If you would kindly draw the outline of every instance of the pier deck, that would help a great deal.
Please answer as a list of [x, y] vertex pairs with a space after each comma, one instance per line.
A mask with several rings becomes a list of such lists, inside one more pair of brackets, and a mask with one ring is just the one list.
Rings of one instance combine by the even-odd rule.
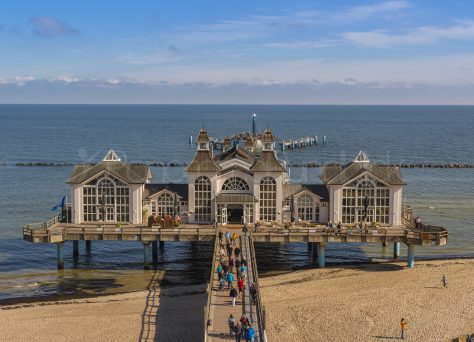
[[[242, 296], [236, 298], [236, 305], [232, 306], [227, 285], [224, 291], [219, 291], [219, 280], [216, 270], [219, 258], [219, 248], [217, 243], [214, 251], [211, 275], [211, 281], [209, 287], [209, 294], [206, 319], [206, 332], [205, 341], [213, 342], [226, 341], [236, 338], [230, 336], [228, 321], [229, 315], [232, 314], [237, 323], [243, 315], [246, 315], [254, 328], [255, 332], [255, 342], [264, 341], [260, 337], [260, 332], [261, 322], [259, 322], [259, 316], [257, 306], [252, 303], [250, 291], [250, 286], [254, 283], [258, 284], [258, 275], [251, 245], [253, 243], [249, 234], [248, 236], [241, 236], [237, 240], [237, 245], [241, 250], [241, 257], [247, 261], [247, 279]], [[229, 229], [220, 228], [223, 233], [227, 230], [232, 234], [234, 232], [241, 235], [241, 230]], [[237, 278], [236, 275], [234, 285], [237, 290]], [[228, 262], [228, 257], [223, 258]], [[234, 276], [236, 274], [234, 266]], [[245, 340], [244, 335], [241, 340]], [[231, 256], [235, 259], [235, 255]]]

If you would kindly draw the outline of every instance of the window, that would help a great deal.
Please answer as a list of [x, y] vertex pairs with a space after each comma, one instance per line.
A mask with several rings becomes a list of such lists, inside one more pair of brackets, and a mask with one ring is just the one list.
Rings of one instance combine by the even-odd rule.
[[269, 221], [276, 220], [276, 182], [274, 178], [267, 176], [262, 179], [260, 183], [260, 220]]
[[211, 222], [211, 184], [209, 178], [205, 176], [199, 176], [195, 181], [195, 221], [201, 223], [207, 223]]
[[313, 199], [310, 195], [306, 194], [304, 194], [299, 197], [297, 201], [298, 211], [298, 215], [299, 219], [306, 221], [313, 221], [313, 217], [314, 203]]
[[383, 184], [375, 181], [366, 176], [365, 178], [354, 181], [343, 189], [342, 204], [342, 223], [354, 223], [362, 221], [365, 217], [368, 222], [375, 221], [384, 224], [389, 224], [390, 200], [390, 189]]
[[[174, 198], [171, 194], [167, 193], [161, 193], [163, 194], [159, 195], [155, 203], [155, 213], [160, 216], [166, 216], [170, 214], [173, 214], [174, 210]], [[152, 211], [153, 213], [153, 209], [152, 207]]]
[[253, 215], [254, 209], [254, 205], [252, 204], [247, 203], [246, 205], [245, 203], [245, 223], [253, 223], [254, 221]]
[[241, 178], [237, 177], [232, 177], [227, 179], [224, 183], [222, 187], [222, 191], [249, 191], [249, 187], [245, 180]]
[[84, 222], [102, 221], [113, 222], [129, 222], [129, 189], [127, 184], [111, 176], [107, 176], [95, 180], [91, 182], [83, 187], [83, 218]]

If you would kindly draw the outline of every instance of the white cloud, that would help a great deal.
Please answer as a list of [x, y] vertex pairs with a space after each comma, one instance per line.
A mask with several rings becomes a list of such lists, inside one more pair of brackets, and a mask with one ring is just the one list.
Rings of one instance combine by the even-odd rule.
[[388, 1], [384, 2], [370, 5], [358, 6], [343, 11], [342, 15], [336, 15], [336, 17], [345, 18], [355, 20], [361, 20], [366, 19], [373, 16], [380, 15], [397, 13], [411, 6], [407, 1]]
[[330, 39], [325, 40], [303, 41], [284, 42], [280, 42], [268, 43], [263, 45], [264, 47], [282, 49], [288, 49], [292, 50], [303, 49], [319, 49], [324, 48], [333, 47], [339, 44], [341, 40]]
[[343, 38], [355, 45], [363, 47], [383, 48], [407, 45], [418, 45], [431, 44], [443, 40], [474, 40], [474, 22], [470, 21], [460, 22], [456, 25], [444, 27], [440, 26], [425, 26], [412, 29], [404, 33], [391, 33], [385, 30], [381, 30], [361, 32], [347, 32], [343, 34]]
[[180, 56], [176, 53], [170, 51], [166, 52], [162, 52], [149, 54], [140, 55], [134, 54], [128, 54], [117, 57], [118, 61], [136, 65], [151, 65], [168, 64], [178, 62], [182, 60], [182, 56]]
[[36, 16], [31, 18], [30, 19], [30, 23], [33, 27], [32, 32], [36, 35], [42, 37], [48, 37], [64, 35], [78, 35], [79, 31], [65, 22], [56, 19], [52, 17], [44, 16]]

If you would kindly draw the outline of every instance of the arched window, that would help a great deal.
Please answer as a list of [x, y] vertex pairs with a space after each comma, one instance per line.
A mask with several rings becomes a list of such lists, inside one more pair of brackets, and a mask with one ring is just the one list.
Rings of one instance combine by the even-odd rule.
[[129, 222], [129, 189], [127, 184], [111, 176], [107, 176], [93, 181], [83, 187], [83, 218], [85, 222], [95, 221], [118, 222]]
[[260, 220], [269, 221], [276, 220], [276, 182], [274, 178], [267, 176], [262, 179], [260, 183], [260, 197], [259, 201], [260, 207]]
[[207, 223], [211, 222], [211, 183], [208, 177], [204, 176], [199, 176], [195, 181], [195, 221], [201, 223]]
[[314, 203], [313, 199], [310, 195], [306, 194], [304, 194], [299, 197], [297, 202], [298, 210], [298, 217], [302, 220], [309, 221], [313, 221]]
[[222, 187], [222, 191], [249, 191], [249, 187], [245, 180], [239, 177], [232, 177], [227, 179], [224, 183]]
[[363, 221], [370, 222], [375, 221], [384, 224], [389, 224], [390, 198], [390, 189], [382, 183], [377, 182], [366, 176], [366, 177], [355, 181], [343, 188], [342, 207], [342, 223], [353, 223]]
[[156, 214], [160, 216], [165, 216], [171, 214], [173, 214], [174, 208], [174, 198], [171, 194], [164, 192], [166, 193], [163, 193], [159, 196], [158, 197], [156, 201]]

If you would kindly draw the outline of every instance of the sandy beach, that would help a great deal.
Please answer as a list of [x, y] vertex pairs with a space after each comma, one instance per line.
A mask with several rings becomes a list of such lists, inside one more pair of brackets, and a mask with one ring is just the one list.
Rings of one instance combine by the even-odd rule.
[[[474, 260], [453, 260], [417, 262], [415, 269], [404, 268], [404, 263], [339, 267], [302, 271], [260, 279], [261, 290], [267, 313], [267, 333], [269, 341], [385, 341], [396, 340], [400, 337], [399, 324], [402, 317], [409, 321], [406, 341], [448, 341], [462, 334], [474, 333]], [[443, 288], [441, 280], [444, 273], [448, 276], [449, 283], [448, 288]]]
[[[375, 264], [308, 270], [261, 278], [261, 290], [267, 313], [267, 334], [270, 342], [289, 341], [386, 341], [399, 339], [399, 321], [403, 316], [409, 323], [406, 341], [447, 341], [459, 335], [474, 332], [474, 260], [460, 260], [430, 261], [417, 262], [415, 269], [406, 269], [403, 263]], [[7, 341], [161, 341], [201, 341], [203, 316], [203, 307], [207, 298], [202, 285], [159, 289], [84, 299], [21, 304], [0, 307], [0, 339]], [[443, 288], [441, 281], [443, 273], [449, 277], [449, 288]]]
[[201, 286], [180, 287], [159, 289], [84, 299], [20, 304], [0, 307], [0, 341], [196, 341], [197, 336], [202, 337], [203, 308], [206, 303], [205, 287]]

